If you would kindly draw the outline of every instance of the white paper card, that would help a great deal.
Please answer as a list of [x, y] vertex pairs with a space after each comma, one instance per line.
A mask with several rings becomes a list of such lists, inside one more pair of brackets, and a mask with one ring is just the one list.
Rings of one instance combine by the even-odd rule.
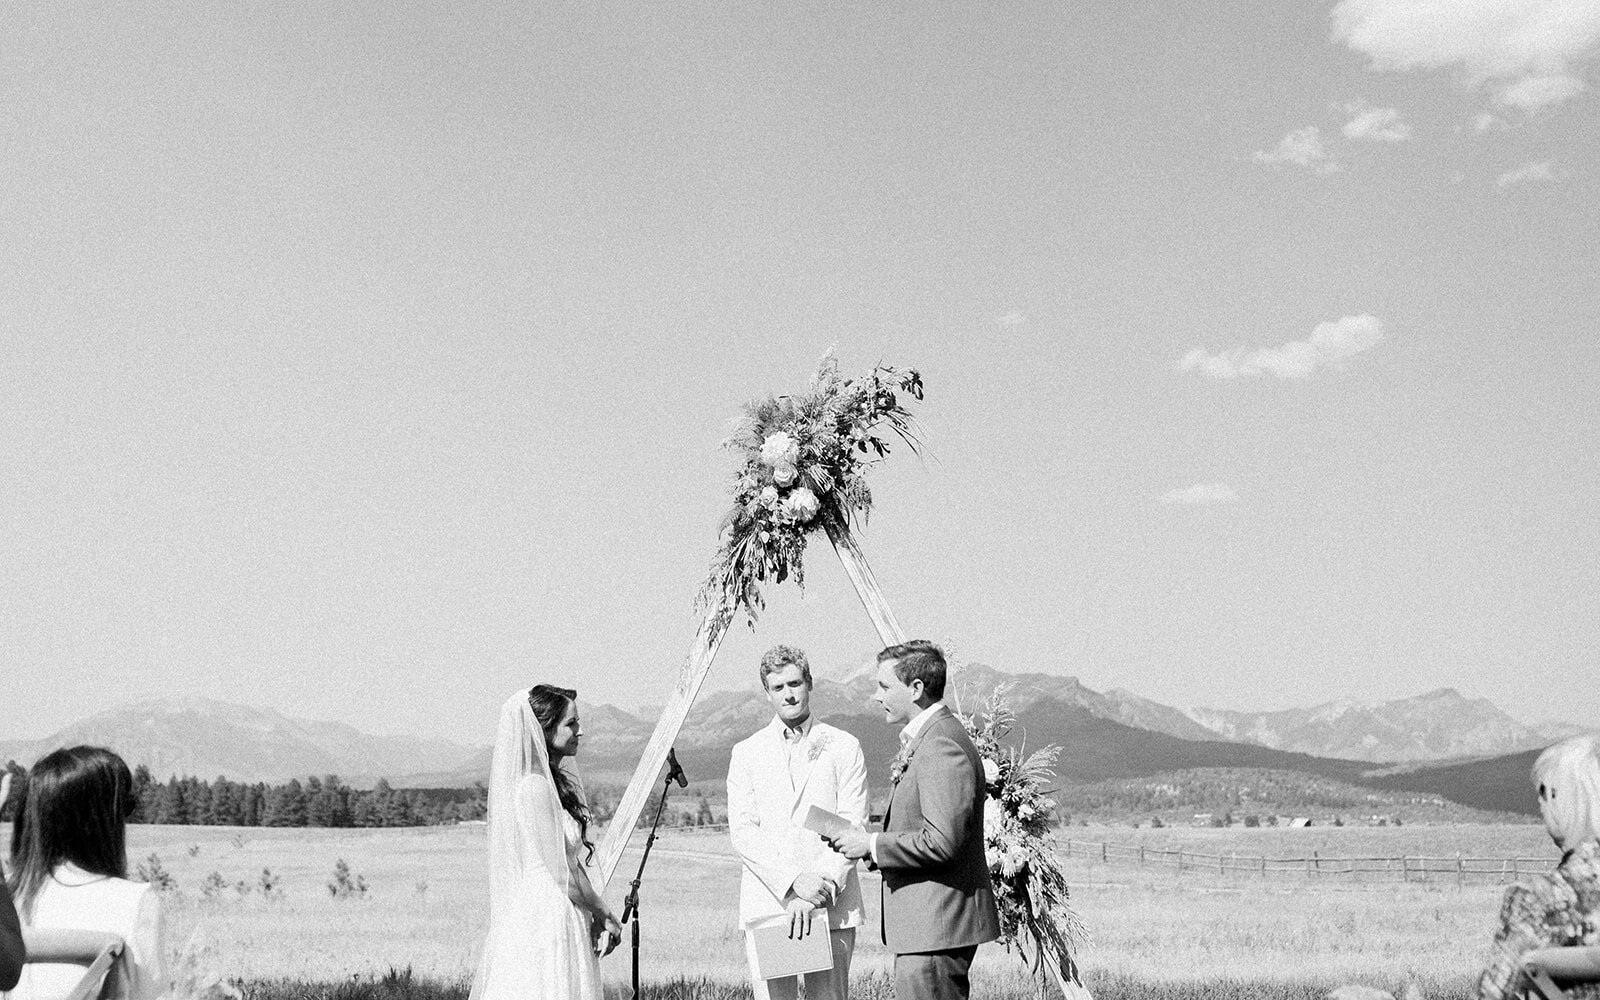
[[839, 833], [851, 828], [854, 824], [837, 814], [814, 805], [810, 805], [803, 824], [804, 828], [815, 832], [824, 837], [833, 837]]

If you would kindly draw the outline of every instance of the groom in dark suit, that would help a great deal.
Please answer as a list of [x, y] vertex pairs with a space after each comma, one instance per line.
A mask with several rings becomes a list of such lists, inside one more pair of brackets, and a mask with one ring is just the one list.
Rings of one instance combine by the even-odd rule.
[[965, 1000], [970, 994], [969, 970], [978, 945], [999, 937], [998, 916], [983, 845], [984, 780], [980, 755], [960, 721], [942, 704], [947, 670], [942, 652], [931, 642], [917, 639], [879, 652], [876, 699], [890, 724], [904, 724], [901, 749], [891, 768], [892, 787], [882, 833], [869, 834], [861, 828], [848, 829], [829, 841], [832, 847], [851, 859], [867, 858], [882, 872], [882, 939], [895, 956], [894, 973], [896, 1000]]

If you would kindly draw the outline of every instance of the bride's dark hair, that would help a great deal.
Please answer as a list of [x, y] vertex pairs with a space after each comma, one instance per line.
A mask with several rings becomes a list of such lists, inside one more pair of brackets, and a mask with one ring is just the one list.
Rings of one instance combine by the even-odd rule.
[[[531, 709], [544, 734], [547, 749], [549, 738], [576, 699], [576, 691], [539, 683], [530, 690], [528, 698]], [[590, 814], [581, 791], [574, 780], [552, 760], [551, 771], [560, 804], [579, 824], [581, 840], [592, 859], [594, 845], [586, 838]]]

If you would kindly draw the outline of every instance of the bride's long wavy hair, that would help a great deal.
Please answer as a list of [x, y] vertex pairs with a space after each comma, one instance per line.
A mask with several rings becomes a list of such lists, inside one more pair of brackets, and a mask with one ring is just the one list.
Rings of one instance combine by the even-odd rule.
[[[529, 691], [528, 699], [533, 713], [543, 732], [548, 749], [549, 738], [576, 699], [576, 691], [540, 683]], [[590, 814], [581, 790], [569, 774], [557, 767], [552, 759], [551, 771], [561, 807], [579, 823], [581, 840], [587, 850], [587, 857], [592, 859], [594, 844], [586, 837]]]

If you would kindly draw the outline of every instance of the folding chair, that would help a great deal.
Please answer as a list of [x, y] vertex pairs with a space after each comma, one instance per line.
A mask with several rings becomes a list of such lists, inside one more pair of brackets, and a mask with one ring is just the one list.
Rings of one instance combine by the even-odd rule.
[[1600, 946], [1582, 946], [1578, 947], [1556, 947], [1531, 950], [1523, 955], [1522, 965], [1532, 982], [1532, 989], [1529, 995], [1541, 997], [1545, 1000], [1567, 1000], [1569, 995], [1561, 988], [1585, 985], [1600, 985]]
[[98, 1000], [107, 981], [125, 973], [118, 960], [123, 954], [125, 943], [120, 936], [107, 932], [61, 929], [38, 929], [23, 927], [23, 937], [27, 964], [68, 964], [85, 966], [85, 972], [73, 989], [62, 1000]]

